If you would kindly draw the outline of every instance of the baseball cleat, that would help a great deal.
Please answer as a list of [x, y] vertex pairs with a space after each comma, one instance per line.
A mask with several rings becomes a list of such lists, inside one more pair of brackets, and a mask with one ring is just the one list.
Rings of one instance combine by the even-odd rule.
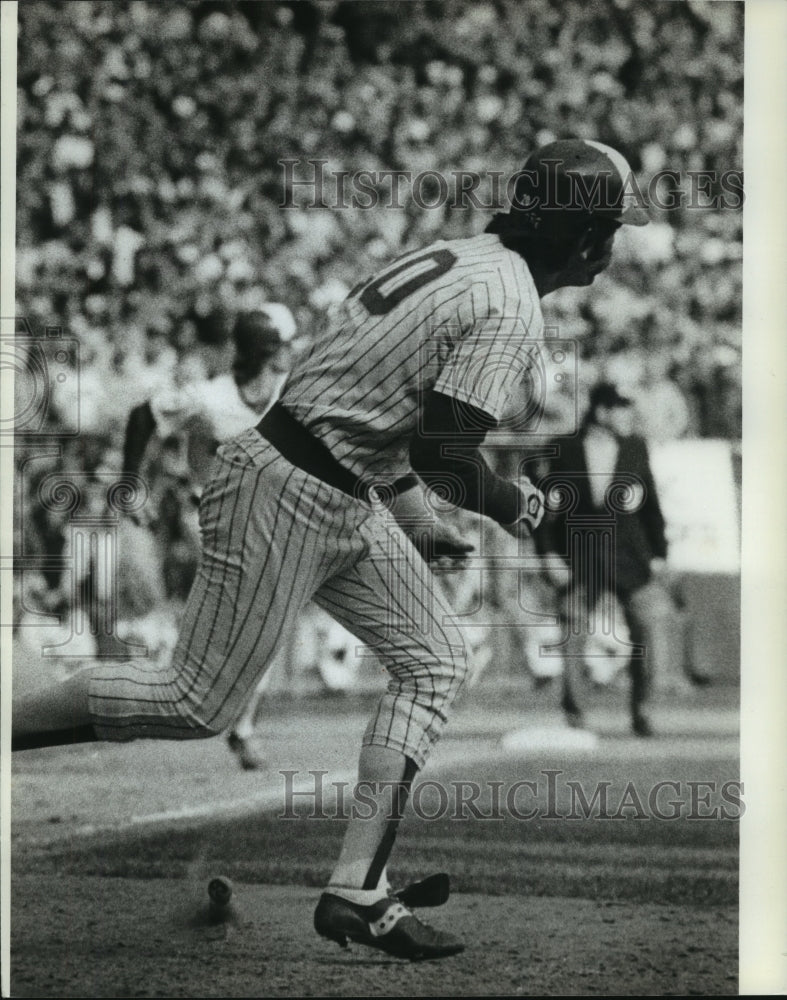
[[399, 899], [387, 897], [369, 906], [355, 904], [326, 891], [321, 897], [314, 914], [314, 926], [318, 934], [337, 943], [344, 948], [351, 941], [379, 949], [393, 956], [414, 961], [448, 957], [464, 950], [464, 944], [446, 932], [435, 929], [419, 920]]
[[564, 712], [564, 717], [568, 727], [574, 729], [585, 729], [586, 726], [584, 714], [578, 709], [566, 709]]
[[655, 731], [650, 721], [647, 716], [641, 713], [636, 713], [633, 718], [632, 723], [632, 729], [635, 735], [641, 738], [650, 738], [655, 735]]
[[450, 881], [447, 873], [439, 873], [430, 876], [420, 881], [412, 883], [399, 890], [394, 890], [391, 895], [409, 908], [436, 907], [446, 903], [450, 895]]

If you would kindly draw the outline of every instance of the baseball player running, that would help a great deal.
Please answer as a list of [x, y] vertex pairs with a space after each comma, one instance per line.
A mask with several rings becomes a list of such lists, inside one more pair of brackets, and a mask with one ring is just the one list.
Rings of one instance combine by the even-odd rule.
[[540, 298], [563, 285], [589, 285], [608, 265], [615, 233], [623, 223], [645, 224], [645, 210], [624, 201], [630, 167], [617, 151], [594, 142], [564, 139], [533, 152], [518, 177], [511, 212], [495, 215], [484, 233], [407, 254], [352, 290], [331, 327], [295, 365], [277, 402], [256, 426], [222, 444], [199, 510], [203, 554], [170, 665], [153, 670], [130, 662], [120, 667], [92, 663], [17, 700], [14, 718], [14, 749], [88, 740], [179, 739], [213, 736], [228, 728], [307, 600], [312, 599], [369, 646], [386, 666], [391, 678], [365, 730], [357, 775], [378, 808], [361, 807], [348, 823], [340, 855], [313, 917], [318, 933], [343, 945], [350, 939], [408, 959], [448, 957], [465, 947], [453, 935], [424, 923], [411, 910], [412, 892], [391, 893], [385, 870], [411, 783], [443, 730], [466, 670], [465, 647], [439, 583], [389, 510], [395, 500], [400, 513], [424, 486], [492, 519], [516, 539], [538, 528], [544, 499], [528, 480], [508, 481], [494, 474], [478, 451], [486, 434], [501, 419], [507, 398], [526, 372], [530, 346], [543, 334]]
[[[158, 392], [132, 410], [126, 428], [123, 470], [136, 474], [143, 468], [160, 480], [156, 452], [161, 452], [163, 443], [176, 442], [180, 460], [164, 493], [176, 492], [178, 501], [170, 518], [160, 518], [162, 524], [157, 533], [164, 550], [165, 565], [174, 534], [195, 558], [175, 565], [178, 593], [185, 596], [190, 590], [200, 550], [196, 503], [209, 474], [211, 460], [218, 444], [257, 422], [278, 396], [296, 352], [296, 322], [286, 305], [268, 302], [258, 309], [238, 313], [232, 328], [233, 358], [226, 372], [219, 363], [206, 371], [210, 379], [196, 377]], [[265, 762], [252, 746], [256, 717], [273, 671], [264, 673], [239, 716], [227, 732], [227, 742], [244, 770], [263, 768]], [[148, 446], [156, 436], [159, 448]], [[187, 354], [185, 364], [193, 359]]]

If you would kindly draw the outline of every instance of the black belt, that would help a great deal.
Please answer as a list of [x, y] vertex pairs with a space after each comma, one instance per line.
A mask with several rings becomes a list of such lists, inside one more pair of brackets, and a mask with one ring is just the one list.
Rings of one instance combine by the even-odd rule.
[[326, 483], [357, 499], [368, 500], [371, 483], [366, 483], [339, 463], [325, 444], [315, 437], [287, 411], [278, 401], [268, 411], [256, 426], [256, 430], [290, 463]]

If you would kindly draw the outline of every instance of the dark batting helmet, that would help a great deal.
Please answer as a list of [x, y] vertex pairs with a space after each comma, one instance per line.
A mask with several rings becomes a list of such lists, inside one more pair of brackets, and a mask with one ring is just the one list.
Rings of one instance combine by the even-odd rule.
[[247, 381], [259, 374], [263, 366], [278, 356], [281, 359], [288, 356], [296, 330], [295, 320], [288, 307], [280, 303], [267, 303], [258, 309], [240, 313], [237, 318], [232, 333], [235, 349], [233, 372], [237, 378]]
[[619, 224], [644, 225], [649, 221], [647, 210], [636, 201], [641, 198], [632, 169], [621, 153], [611, 147], [592, 140], [569, 139], [555, 141], [541, 147], [529, 156], [516, 179], [512, 206], [514, 212], [524, 212], [541, 216], [549, 210], [575, 211], [604, 218]]

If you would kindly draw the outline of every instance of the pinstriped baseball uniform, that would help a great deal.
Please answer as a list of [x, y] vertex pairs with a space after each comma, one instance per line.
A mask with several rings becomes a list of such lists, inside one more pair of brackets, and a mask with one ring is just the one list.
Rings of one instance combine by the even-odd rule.
[[[375, 652], [390, 673], [390, 682], [367, 729], [363, 742], [398, 749], [422, 767], [467, 669], [461, 632], [449, 622], [451, 610], [436, 578], [375, 494], [354, 497], [293, 464], [253, 428], [219, 447], [214, 474], [202, 497], [200, 516], [203, 552], [197, 578], [188, 600], [171, 667], [155, 670], [131, 663], [98, 672], [91, 683], [90, 704], [99, 738], [120, 740], [148, 736], [187, 738], [219, 732], [228, 726], [307, 600], [313, 599]], [[525, 263], [490, 233], [468, 239], [442, 242], [403, 257], [351, 292], [327, 331], [293, 370], [282, 393], [281, 404], [313, 436], [325, 443], [336, 460], [357, 476], [389, 480], [409, 472], [408, 443], [418, 425], [422, 396], [431, 389], [471, 404], [500, 419], [509, 393], [523, 377], [534, 338], [540, 338], [543, 324], [537, 292]]]
[[438, 243], [399, 259], [349, 296], [335, 320], [331, 335], [318, 341], [307, 358], [291, 374], [283, 391], [283, 403], [303, 425], [328, 445], [336, 458], [357, 474], [409, 472], [408, 445], [417, 424], [419, 396], [431, 388], [475, 406], [500, 420], [508, 394], [521, 378], [533, 340], [542, 337], [543, 324], [539, 299], [527, 266], [518, 255], [505, 249], [494, 234], [485, 234], [469, 239]]

